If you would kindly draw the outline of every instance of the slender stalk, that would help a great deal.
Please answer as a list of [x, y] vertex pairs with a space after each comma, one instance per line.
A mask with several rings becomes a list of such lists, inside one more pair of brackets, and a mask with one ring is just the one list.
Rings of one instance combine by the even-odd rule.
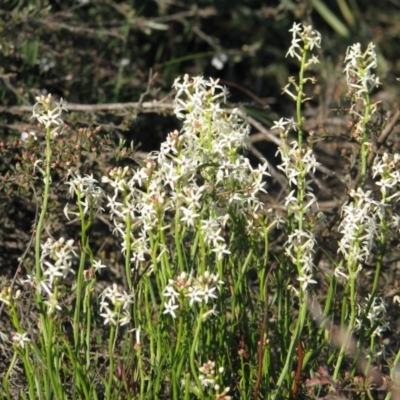
[[[84, 283], [84, 271], [86, 260], [86, 254], [88, 250], [88, 240], [87, 233], [92, 223], [91, 219], [86, 221], [83, 209], [80, 201], [78, 200], [77, 204], [78, 204], [81, 220], [81, 248], [79, 268], [77, 273], [76, 294], [76, 301], [75, 306], [73, 327], [74, 331], [74, 340], [76, 352], [79, 352], [81, 340], [80, 339], [80, 335], [84, 332], [81, 328], [82, 321], [81, 320], [81, 308], [82, 298], [84, 291], [83, 285]], [[81, 195], [77, 193], [79, 199]]]
[[196, 367], [195, 362], [195, 357], [196, 349], [198, 346], [199, 337], [202, 325], [202, 316], [203, 314], [201, 310], [198, 316], [197, 324], [191, 347], [190, 354], [190, 359], [189, 359], [191, 371], [193, 377], [197, 385], [197, 389], [198, 389], [200, 393], [200, 397], [203, 398], [203, 392], [201, 383], [198, 376], [198, 370]]
[[41, 288], [40, 284], [42, 276], [41, 261], [41, 236], [44, 226], [44, 222], [47, 212], [51, 180], [51, 160], [52, 156], [51, 145], [51, 129], [47, 127], [46, 136], [46, 157], [45, 164], [44, 183], [45, 183], [41, 210], [36, 228], [35, 245], [35, 275], [37, 287], [35, 299], [40, 311], [41, 326], [45, 343], [52, 339], [48, 335], [45, 314], [43, 307], [43, 301], [41, 293]]
[[[304, 326], [307, 312], [306, 306], [301, 307], [295, 330], [292, 336], [287, 354], [285, 363], [280, 373], [276, 386], [275, 390], [270, 399], [275, 400], [281, 395], [282, 386], [285, 380], [287, 380], [290, 375], [292, 368], [297, 343], [300, 338], [301, 333]], [[301, 303], [304, 305], [305, 301]]]
[[114, 352], [114, 342], [115, 338], [116, 328], [114, 325], [110, 325], [110, 329], [109, 342], [108, 349], [109, 359], [108, 380], [106, 388], [106, 398], [107, 400], [111, 400], [112, 391], [113, 385], [114, 374], [115, 368], [114, 363], [115, 365]]
[[303, 50], [300, 69], [299, 74], [299, 81], [297, 93], [296, 106], [296, 113], [298, 128], [298, 145], [300, 150], [303, 145], [303, 126], [302, 105], [304, 93], [303, 92], [304, 82], [305, 84], [304, 75], [306, 70], [305, 66], [308, 56], [308, 48], [310, 47], [306, 43]]
[[[332, 377], [333, 380], [336, 381], [338, 377], [349, 343], [349, 341], [353, 333], [355, 320], [357, 315], [356, 300], [356, 274], [358, 263], [353, 261], [348, 261], [349, 265], [349, 277], [348, 286], [350, 290], [349, 296], [350, 304], [350, 316], [348, 324], [346, 330], [346, 340], [344, 340], [341, 346], [340, 350]], [[342, 320], [344, 317], [342, 312], [342, 314]], [[343, 330], [344, 325], [342, 325]]]
[[[132, 291], [133, 287], [132, 279], [131, 266], [131, 233], [132, 229], [131, 212], [127, 212], [125, 219], [125, 227], [126, 225], [125, 234], [125, 239], [124, 237], [126, 251], [125, 256], [125, 274], [128, 286], [129, 291]], [[129, 201], [129, 196], [125, 194], [125, 201], [127, 204], [127, 209], [130, 210]]]

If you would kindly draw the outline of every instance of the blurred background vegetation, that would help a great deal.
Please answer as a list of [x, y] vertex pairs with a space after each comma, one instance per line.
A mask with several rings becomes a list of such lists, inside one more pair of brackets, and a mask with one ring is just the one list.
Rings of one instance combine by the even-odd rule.
[[[293, 116], [293, 102], [280, 93], [289, 76], [297, 74], [298, 63], [285, 57], [291, 38], [290, 30], [294, 21], [312, 25], [322, 34], [323, 44], [319, 57], [323, 67], [316, 71], [319, 84], [314, 88], [313, 99], [307, 106], [308, 129], [315, 129], [341, 107], [346, 88], [343, 73], [343, 59], [348, 45], [359, 42], [365, 47], [371, 40], [376, 44], [379, 57], [379, 76], [384, 84], [376, 96], [386, 111], [398, 108], [400, 65], [399, 51], [400, 41], [400, 0], [263, 0], [129, 0], [123, 1], [101, 0], [53, 0], [5, 0], [0, 10], [0, 192], [0, 232], [1, 262], [3, 267], [14, 266], [23, 249], [20, 242], [28, 242], [33, 220], [37, 211], [35, 202], [29, 203], [22, 194], [24, 187], [32, 194], [30, 179], [42, 180], [30, 172], [23, 178], [13, 178], [24, 170], [24, 162], [40, 159], [40, 149], [28, 148], [20, 139], [22, 131], [36, 130], [30, 117], [35, 96], [49, 93], [63, 98], [73, 105], [120, 104], [121, 108], [109, 109], [103, 108], [84, 111], [77, 106], [64, 116], [68, 126], [63, 140], [87, 151], [84, 161], [80, 158], [81, 174], [94, 172], [98, 178], [109, 166], [106, 161], [116, 154], [110, 148], [121, 139], [134, 142], [136, 151], [146, 152], [156, 149], [169, 131], [179, 127], [178, 121], [171, 115], [171, 108], [155, 109], [153, 113], [140, 108], [124, 107], [124, 103], [157, 101], [161, 104], [172, 104], [171, 87], [174, 79], [184, 74], [209, 76], [220, 79], [230, 90], [230, 103], [243, 109], [267, 129], [276, 118]], [[59, 142], [59, 176], [76, 163], [76, 158], [63, 154], [64, 142]], [[268, 142], [258, 141], [254, 147], [268, 158], [274, 157], [276, 147]], [[347, 133], [345, 124], [332, 125], [331, 132], [337, 135]], [[89, 132], [84, 139], [75, 135], [83, 129]], [[60, 189], [54, 196], [65, 195]]]
[[[395, 77], [400, 76], [398, 50], [400, 46], [400, 0], [383, 0], [379, 2], [370, 0], [282, 0], [278, 1], [238, 0], [205, 0], [195, 1], [161, 0], [94, 1], [86, 0], [76, 1], [17, 0], [7, 1], [0, 12], [0, 76], [3, 83], [0, 87], [1, 106], [33, 104], [35, 95], [49, 93], [62, 97], [71, 103], [92, 104], [137, 101], [148, 88], [150, 70], [153, 75], [146, 99], [162, 98], [169, 92], [174, 79], [183, 74], [211, 76], [222, 80], [230, 89], [232, 94], [230, 101], [270, 107], [272, 112], [289, 113], [287, 98], [280, 98], [281, 88], [286, 84], [288, 76], [296, 73], [298, 66], [296, 61], [284, 58], [292, 36], [288, 32], [294, 21], [312, 24], [323, 36], [323, 80], [341, 71], [343, 56], [348, 45], [359, 41], [364, 47], [370, 40], [376, 44], [380, 58], [379, 75], [388, 87], [395, 85]], [[154, 139], [165, 134], [162, 123], [150, 119], [151, 130], [144, 118], [136, 115], [128, 126], [123, 127], [134, 137], [144, 135]], [[15, 124], [19, 119], [12, 114], [2, 112], [1, 134], [18, 134]], [[80, 115], [81, 123], [93, 124], [110, 122], [109, 118], [86, 118]]]

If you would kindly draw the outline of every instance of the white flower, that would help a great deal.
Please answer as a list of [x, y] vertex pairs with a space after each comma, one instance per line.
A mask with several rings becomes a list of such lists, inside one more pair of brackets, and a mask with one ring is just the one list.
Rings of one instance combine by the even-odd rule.
[[29, 343], [32, 341], [28, 338], [28, 334], [25, 332], [26, 333], [21, 333], [15, 332], [12, 337], [12, 340], [15, 345], [16, 343], [16, 346], [22, 349], [24, 348], [25, 344], [25, 343]]
[[53, 128], [52, 133], [53, 137], [57, 136], [62, 133], [64, 124], [61, 117], [62, 111], [67, 111], [67, 109], [65, 108], [63, 99], [61, 99], [59, 103], [53, 102], [51, 94], [48, 94], [48, 97], [40, 96], [36, 97], [37, 103], [33, 106], [32, 117], [37, 119], [39, 123], [45, 126], [45, 128]]
[[169, 302], [164, 304], [165, 311], [164, 309], [163, 314], [169, 314], [174, 318], [176, 318], [177, 317], [175, 311], [175, 310], [179, 308], [179, 305], [175, 304], [172, 298], [168, 301]]
[[43, 274], [48, 277], [50, 284], [53, 285], [54, 281], [57, 277], [62, 277], [65, 275], [60, 267], [53, 264], [47, 261], [42, 264], [42, 265], [48, 268], [43, 268], [44, 270]]
[[[294, 23], [292, 28], [288, 31], [293, 33], [292, 38], [291, 46], [286, 56], [290, 55], [291, 57], [295, 58], [301, 62], [301, 55], [303, 52], [302, 48], [306, 46], [311, 50], [315, 47], [320, 47], [321, 43], [321, 34], [310, 26], [306, 26], [299, 23], [299, 24]], [[301, 42], [303, 42], [303, 46], [298, 45]], [[296, 51], [300, 48], [300, 54]]]
[[138, 328], [134, 328], [128, 332], [135, 332], [135, 349], [136, 347], [141, 345], [141, 332], [142, 330], [140, 326]]
[[294, 38], [298, 35], [300, 35], [303, 29], [303, 27], [301, 23], [298, 23], [294, 22], [292, 28], [288, 30], [293, 33], [293, 38]]
[[103, 311], [100, 315], [105, 319], [104, 324], [124, 325], [130, 322], [130, 316], [129, 307], [134, 301], [134, 293], [129, 294], [125, 291], [120, 290], [116, 284], [115, 284], [104, 289], [100, 296], [100, 310]]
[[286, 130], [286, 125], [290, 124], [290, 120], [286, 118], [280, 118], [280, 120], [278, 121], [274, 121], [274, 125], [270, 128], [273, 129], [278, 129], [284, 131]]
[[100, 270], [108, 267], [104, 264], [102, 264], [101, 260], [94, 260], [93, 263], [93, 268], [95, 272], [97, 272], [102, 271]]
[[172, 285], [169, 285], [164, 289], [163, 296], [168, 297], [170, 297], [175, 304], [176, 299], [179, 297], [179, 293], [176, 291]]
[[346, 64], [344, 71], [347, 77], [347, 81], [349, 88], [355, 92], [355, 96], [361, 98], [366, 94], [367, 94], [375, 87], [380, 86], [379, 78], [372, 74], [371, 69], [377, 67], [377, 57], [373, 47], [375, 47], [373, 43], [369, 44], [366, 51], [362, 54], [360, 42], [349, 47], [347, 50], [346, 56], [344, 61]]
[[185, 207], [181, 207], [180, 210], [184, 215], [181, 217], [180, 221], [184, 222], [190, 227], [194, 227], [195, 225], [196, 219], [201, 215], [197, 213], [192, 212], [194, 211]]
[[86, 215], [89, 209], [94, 209], [99, 212], [104, 211], [101, 207], [102, 200], [105, 196], [104, 191], [97, 185], [97, 180], [93, 178], [93, 174], [87, 175], [83, 177], [78, 174], [75, 175], [72, 171], [69, 171], [69, 175], [72, 178], [65, 184], [69, 185], [69, 197], [76, 195], [78, 201], [83, 207], [83, 211]]
[[122, 318], [120, 314], [118, 318], [118, 324], [121, 326], [127, 325], [131, 320], [131, 316], [129, 310], [125, 310], [122, 315]]
[[113, 326], [117, 325], [117, 317], [118, 317], [117, 313], [116, 313], [109, 308], [105, 306], [104, 302], [102, 305], [102, 307], [105, 312], [99, 314], [104, 318], [104, 325], [108, 324], [115, 325]]
[[217, 310], [216, 312], [216, 307], [215, 305], [212, 307], [213, 308], [209, 310], [202, 315], [202, 319], [204, 320], [213, 315], [213, 316], [217, 316], [218, 314]]
[[25, 131], [21, 133], [21, 137], [20, 137], [22, 141], [26, 141], [29, 137], [31, 137], [35, 140], [37, 140], [36, 132], [32, 131], [27, 132]]
[[208, 301], [211, 297], [212, 298], [216, 299], [217, 297], [215, 293], [215, 292], [217, 288], [215, 287], [210, 287], [209, 285], [205, 285], [203, 289], [203, 296], [205, 303], [208, 303]]
[[289, 54], [292, 58], [296, 58], [299, 61], [301, 61], [301, 55], [295, 51], [297, 50], [295, 49], [301, 49], [301, 47], [299, 44], [301, 41], [301, 39], [297, 38], [293, 38], [292, 41], [291, 45], [287, 53], [286, 54], [286, 58]]
[[214, 55], [211, 62], [212, 66], [219, 70], [223, 69], [225, 63], [227, 62], [228, 58], [226, 54], [224, 53], [218, 53]]
[[308, 285], [311, 284], [315, 284], [318, 282], [314, 280], [313, 280], [311, 275], [305, 275], [305, 276], [297, 278], [298, 281], [302, 282], [302, 289], [305, 290], [306, 290]]
[[214, 248], [210, 249], [217, 254], [217, 260], [222, 260], [224, 256], [224, 254], [226, 254], [228, 255], [232, 253], [227, 249], [227, 247], [225, 243], [215, 243]]
[[196, 287], [191, 287], [186, 295], [190, 300], [189, 303], [192, 307], [195, 302], [201, 303], [203, 299], [204, 293], [202, 290]]

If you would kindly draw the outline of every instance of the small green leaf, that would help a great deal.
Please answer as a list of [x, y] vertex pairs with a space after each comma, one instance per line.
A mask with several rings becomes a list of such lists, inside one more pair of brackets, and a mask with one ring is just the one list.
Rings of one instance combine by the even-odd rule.
[[39, 41], [37, 40], [25, 40], [22, 47], [22, 54], [27, 63], [31, 66], [37, 65], [36, 64], [38, 57], [39, 45]]

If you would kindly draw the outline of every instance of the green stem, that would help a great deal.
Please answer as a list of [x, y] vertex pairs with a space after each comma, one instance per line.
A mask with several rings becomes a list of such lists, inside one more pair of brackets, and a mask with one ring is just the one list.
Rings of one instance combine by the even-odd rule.
[[44, 221], [47, 211], [51, 180], [51, 160], [52, 156], [51, 145], [51, 130], [49, 127], [46, 132], [46, 154], [45, 169], [44, 182], [45, 182], [42, 207], [36, 229], [35, 244], [35, 265], [36, 293], [35, 297], [39, 310], [43, 335], [45, 343], [52, 339], [48, 335], [47, 330], [45, 312], [43, 308], [43, 301], [41, 293], [41, 280], [42, 276], [41, 263], [41, 236], [44, 226]]
[[179, 205], [177, 205], [177, 211], [175, 214], [175, 229], [174, 233], [176, 252], [177, 252], [179, 269], [181, 272], [185, 270], [185, 264], [182, 249], [181, 228], [180, 216], [179, 209]]
[[190, 365], [192, 374], [199, 390], [201, 394], [201, 398], [203, 398], [203, 395], [202, 386], [198, 376], [198, 369], [196, 369], [195, 360], [195, 356], [196, 348], [198, 345], [199, 336], [202, 324], [202, 320], [203, 310], [201, 309], [199, 314], [198, 321], [198, 322], [194, 336], [193, 341], [190, 352]]
[[[133, 283], [132, 284], [131, 263], [131, 236], [132, 226], [131, 216], [129, 212], [128, 212], [126, 216], [125, 223], [126, 226], [125, 235], [126, 252], [125, 257], [125, 271], [128, 287], [130, 291], [132, 291]], [[128, 196], [125, 196], [125, 200], [128, 211], [130, 209], [129, 204], [129, 200]]]
[[14, 352], [10, 365], [3, 379], [3, 387], [4, 391], [7, 396], [7, 399], [11, 399], [10, 394], [9, 382], [10, 376], [15, 365], [16, 364], [18, 355], [17, 352]]
[[299, 75], [299, 83], [297, 92], [296, 107], [296, 112], [298, 128], [298, 145], [300, 150], [303, 145], [303, 124], [302, 109], [301, 109], [303, 98], [304, 92], [303, 94], [304, 81], [305, 65], [307, 60], [308, 50], [308, 44], [305, 44], [302, 56], [301, 65]]
[[55, 375], [59, 372], [58, 367], [57, 356], [53, 350], [53, 335], [54, 319], [52, 315], [48, 319], [48, 329], [49, 339], [46, 346], [46, 362], [47, 372], [50, 378], [51, 383], [53, 391], [57, 399], [61, 400], [64, 396], [62, 394], [62, 387], [59, 381]]
[[114, 373], [114, 341], [116, 329], [115, 325], [111, 325], [110, 328], [109, 344], [108, 349], [110, 359], [109, 360], [109, 374], [107, 386], [106, 391], [106, 399], [109, 400], [111, 399], [111, 391], [113, 383]]
[[76, 298], [73, 327], [74, 331], [74, 339], [75, 347], [77, 354], [80, 350], [80, 344], [81, 342], [80, 338], [80, 334], [84, 332], [80, 328], [82, 323], [81, 318], [81, 307], [83, 291], [84, 277], [84, 270], [86, 259], [86, 254], [88, 250], [88, 238], [87, 233], [92, 223], [92, 214], [86, 223], [84, 212], [79, 197], [83, 195], [77, 193], [78, 198], [78, 202], [77, 202], [81, 219], [81, 247], [80, 262], [78, 271], [77, 275], [76, 294]]
[[[47, 212], [51, 180], [51, 160], [52, 156], [51, 145], [51, 129], [47, 127], [46, 134], [46, 154], [44, 178], [44, 189], [42, 205], [36, 229], [35, 244], [35, 274], [36, 288], [35, 299], [40, 315], [41, 337], [41, 343], [45, 349], [50, 345], [51, 350], [51, 342], [52, 338], [49, 332], [48, 323], [46, 316], [46, 312], [44, 308], [41, 290], [42, 271], [41, 266], [41, 235], [44, 228], [44, 222]], [[46, 395], [50, 397], [50, 386], [51, 374], [43, 374], [43, 377]], [[47, 357], [47, 365], [49, 361]]]
[[363, 134], [361, 148], [361, 161], [362, 165], [361, 178], [361, 187], [364, 187], [368, 171], [368, 147], [369, 149], [368, 140], [368, 124], [371, 118], [371, 111], [370, 96], [366, 92], [364, 102], [365, 105], [363, 123]]
[[[350, 318], [346, 332], [346, 336], [341, 347], [339, 355], [336, 364], [334, 372], [332, 377], [333, 381], [337, 380], [340, 369], [353, 331], [356, 318], [357, 314], [356, 305], [356, 274], [358, 263], [356, 262], [349, 261], [349, 278], [350, 296], [349, 294], [350, 302]], [[343, 319], [343, 312], [342, 314], [342, 321]]]
[[[295, 331], [292, 337], [289, 348], [286, 358], [285, 364], [280, 374], [279, 378], [277, 382], [275, 391], [271, 398], [272, 400], [276, 400], [282, 393], [281, 388], [285, 379], [290, 375], [289, 371], [291, 371], [294, 357], [295, 350], [303, 328], [305, 323], [306, 316], [307, 310], [306, 303], [306, 299], [303, 300], [300, 311], [296, 326]], [[304, 291], [302, 296], [306, 297], [306, 293]]]

